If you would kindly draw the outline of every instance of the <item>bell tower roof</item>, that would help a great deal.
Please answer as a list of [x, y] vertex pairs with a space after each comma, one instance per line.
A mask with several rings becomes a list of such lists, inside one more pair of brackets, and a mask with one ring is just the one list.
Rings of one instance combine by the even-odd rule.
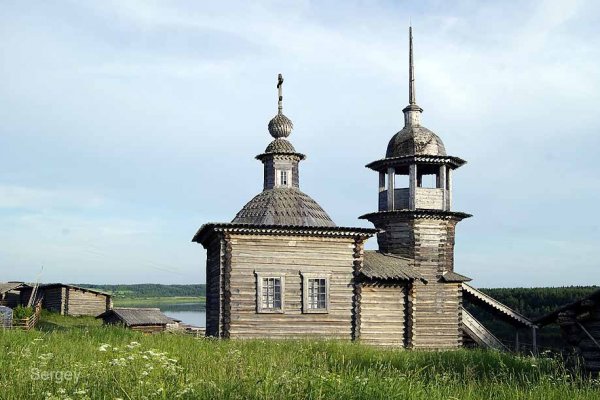
[[446, 151], [442, 140], [434, 133], [421, 125], [421, 114], [423, 110], [416, 102], [415, 76], [414, 67], [413, 42], [412, 27], [409, 27], [409, 105], [403, 109], [405, 123], [405, 127], [393, 136], [388, 145], [386, 153], [386, 158], [427, 155], [430, 156], [446, 156]]

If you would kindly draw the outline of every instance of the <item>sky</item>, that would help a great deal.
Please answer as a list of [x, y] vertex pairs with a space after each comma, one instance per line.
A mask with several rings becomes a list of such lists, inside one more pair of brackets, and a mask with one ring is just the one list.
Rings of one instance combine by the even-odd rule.
[[[301, 189], [320, 203], [338, 225], [370, 227], [370, 223], [356, 218], [377, 208], [378, 175], [363, 166], [384, 156], [388, 140], [403, 126], [402, 108], [408, 104], [408, 24], [413, 23], [417, 103], [424, 109], [422, 124], [442, 137], [448, 153], [469, 161], [454, 174], [453, 210], [474, 214], [456, 227], [455, 271], [471, 277], [476, 287], [592, 285], [600, 283], [600, 112], [600, 3], [593, 1], [319, 1], [211, 2], [97, 1], [25, 2], [0, 0], [0, 280], [89, 283], [204, 283], [205, 249], [190, 240], [204, 222], [229, 222], [243, 205], [262, 190], [262, 164], [253, 158], [270, 142], [266, 124], [277, 113], [276, 74], [284, 74], [284, 111], [296, 126], [289, 139], [298, 151], [309, 155], [301, 165]], [[374, 237], [366, 247], [377, 248]]]

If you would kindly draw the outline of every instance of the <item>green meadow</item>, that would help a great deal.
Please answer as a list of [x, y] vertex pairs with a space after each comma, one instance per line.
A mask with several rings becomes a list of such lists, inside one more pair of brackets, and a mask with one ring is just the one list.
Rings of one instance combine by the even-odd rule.
[[97, 320], [87, 317], [65, 317], [43, 313], [43, 319], [35, 331], [0, 331], [0, 398], [5, 399], [373, 399], [424, 399], [429, 400], [478, 399], [554, 399], [567, 400], [600, 398], [600, 382], [566, 370], [560, 361], [547, 358], [532, 358], [494, 352], [465, 350], [442, 352], [426, 352], [378, 349], [357, 344], [332, 341], [255, 341], [214, 340], [172, 333], [145, 335], [117, 327], [105, 327]]

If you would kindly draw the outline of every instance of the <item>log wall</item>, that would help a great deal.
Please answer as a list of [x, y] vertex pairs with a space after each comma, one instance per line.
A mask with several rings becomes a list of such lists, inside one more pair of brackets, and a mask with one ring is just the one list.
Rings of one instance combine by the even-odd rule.
[[589, 306], [578, 312], [570, 310], [565, 311], [559, 314], [557, 321], [561, 329], [561, 333], [563, 338], [573, 349], [575, 353], [582, 361], [583, 367], [588, 371], [596, 374], [600, 374], [600, 303], [594, 302], [590, 302]]
[[65, 297], [66, 289], [63, 287], [54, 287], [50, 288], [43, 288], [43, 299], [42, 306], [44, 309], [64, 315], [65, 313]]
[[74, 288], [66, 288], [68, 300], [65, 311], [66, 315], [77, 316], [86, 315], [93, 316], [97, 316], [109, 309], [110, 305], [110, 296], [81, 290]]
[[[255, 235], [232, 235], [229, 240], [231, 253], [230, 258], [229, 284], [224, 285], [228, 293], [229, 327], [227, 336], [233, 338], [286, 338], [305, 337], [345, 339], [349, 340], [353, 338], [354, 276], [354, 263], [357, 256], [354, 251], [356, 244], [353, 238], [341, 238]], [[257, 313], [257, 277], [256, 273], [283, 275], [285, 280], [284, 313]], [[303, 297], [301, 273], [316, 273], [329, 276], [329, 313], [303, 313], [302, 302]]]
[[445, 272], [453, 270], [454, 244], [454, 236], [456, 221], [443, 219], [415, 219], [413, 224], [415, 268], [429, 281], [425, 284], [421, 282], [415, 282], [412, 295], [412, 317], [413, 325], [410, 345], [414, 348], [456, 348], [462, 346], [461, 315], [462, 292], [460, 283], [445, 283], [439, 281], [440, 276]]
[[206, 336], [220, 337], [220, 327], [222, 298], [221, 281], [221, 274], [222, 240], [218, 234], [207, 247], [206, 270]]
[[407, 346], [413, 348], [438, 349], [462, 347], [461, 314], [462, 292], [458, 283], [441, 283], [440, 278], [443, 273], [454, 270], [454, 238], [457, 220], [450, 218], [418, 218], [397, 216], [372, 221], [383, 231], [377, 235], [380, 251], [395, 254], [414, 259], [414, 267], [428, 282], [415, 282], [408, 296], [407, 313]]
[[361, 284], [360, 331], [360, 341], [367, 344], [391, 346], [405, 346], [405, 341], [406, 298], [407, 290], [406, 286], [396, 283], [375, 283], [365, 282]]

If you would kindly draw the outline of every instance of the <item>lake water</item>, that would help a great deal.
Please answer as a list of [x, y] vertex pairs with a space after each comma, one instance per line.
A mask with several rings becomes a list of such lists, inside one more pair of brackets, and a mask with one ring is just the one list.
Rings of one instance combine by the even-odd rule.
[[181, 321], [187, 324], [199, 327], [206, 327], [206, 314], [204, 304], [198, 303], [180, 303], [182, 304], [167, 305], [161, 304], [156, 306], [166, 315], [170, 317]]
[[166, 311], [165, 309], [164, 314], [167, 316], [181, 321], [186, 324], [192, 325], [198, 327], [206, 327], [206, 315], [205, 311]]

